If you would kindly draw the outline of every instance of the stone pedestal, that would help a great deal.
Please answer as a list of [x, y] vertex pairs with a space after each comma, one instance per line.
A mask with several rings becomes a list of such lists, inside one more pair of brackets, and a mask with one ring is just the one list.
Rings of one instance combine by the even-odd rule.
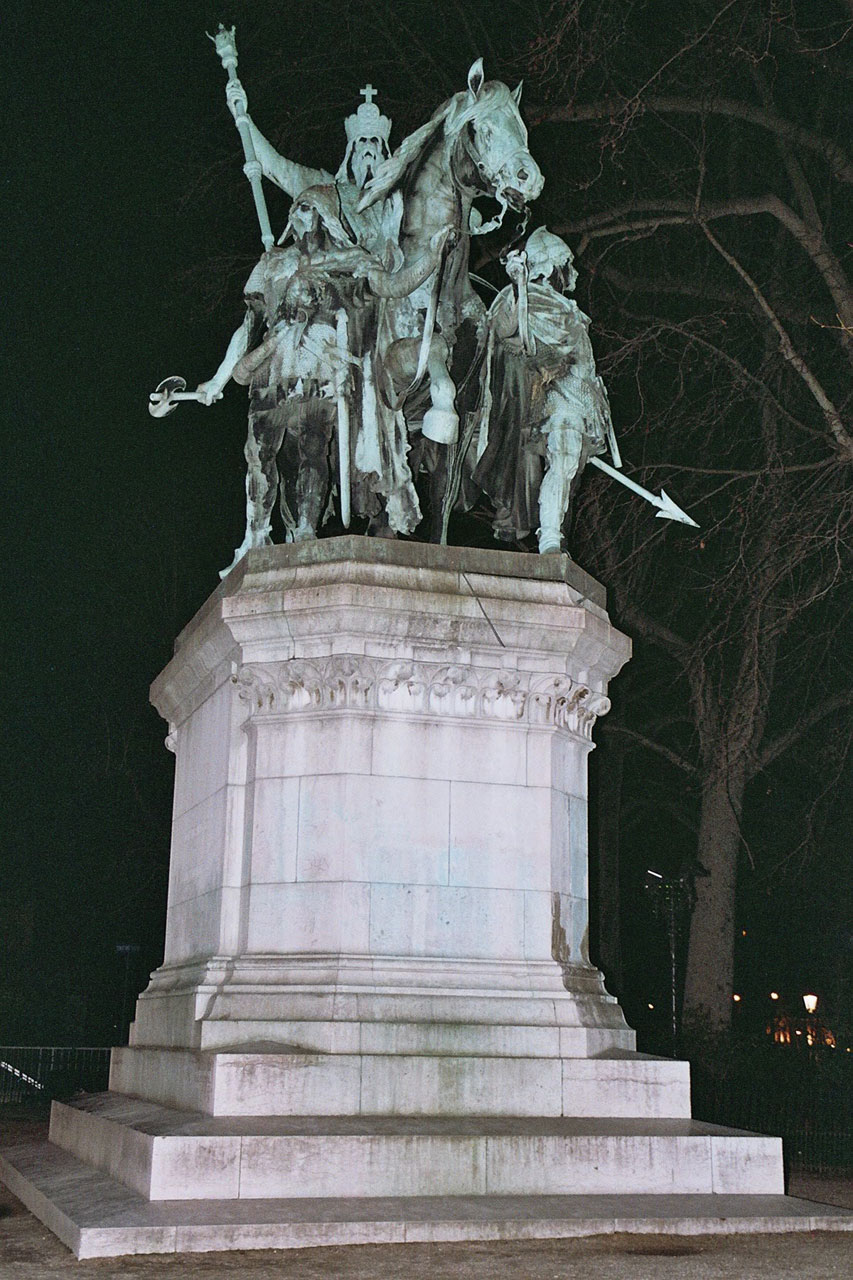
[[[607, 682], [629, 656], [629, 642], [608, 624], [600, 588], [562, 557], [538, 557], [346, 538], [253, 552], [228, 579], [177, 641], [175, 657], [152, 688], [152, 699], [169, 724], [176, 774], [165, 962], [139, 1001], [130, 1049], [116, 1056], [120, 1087], [131, 1088], [137, 1047], [233, 1050], [260, 1042], [293, 1051], [340, 1055], [473, 1055], [556, 1060], [633, 1047], [633, 1036], [587, 957], [587, 760], [595, 717], [608, 709]], [[512, 1078], [506, 1104], [518, 1093]]]
[[[50, 1147], [34, 1162], [2, 1165], [9, 1184], [80, 1254], [407, 1239], [450, 1239], [624, 1229], [618, 1223], [666, 1219], [701, 1231], [755, 1218], [757, 1201], [782, 1194], [781, 1143], [690, 1121], [688, 1065], [635, 1054], [633, 1036], [587, 953], [587, 760], [595, 718], [608, 710], [607, 685], [631, 653], [628, 640], [608, 623], [602, 589], [567, 559], [343, 538], [250, 552], [178, 638], [174, 657], [152, 688], [152, 700], [168, 722], [176, 774], [165, 960], [139, 999], [129, 1046], [113, 1051], [110, 1092], [53, 1109]], [[71, 1173], [90, 1190], [83, 1209], [68, 1206]], [[767, 1199], [760, 1229], [791, 1220]], [[108, 1223], [91, 1199], [116, 1207]]]

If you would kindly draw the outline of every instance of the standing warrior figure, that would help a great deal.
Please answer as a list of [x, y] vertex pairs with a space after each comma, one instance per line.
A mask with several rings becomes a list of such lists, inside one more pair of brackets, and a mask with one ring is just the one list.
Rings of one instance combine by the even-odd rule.
[[474, 480], [496, 505], [495, 536], [504, 541], [522, 539], [536, 526], [540, 554], [564, 550], [563, 530], [572, 497], [586, 462], [610, 448], [616, 467], [620, 465], [606, 390], [597, 372], [588, 331], [590, 321], [570, 295], [578, 281], [571, 251], [562, 239], [541, 227], [530, 235], [524, 252], [511, 252], [505, 266], [512, 283], [497, 296], [487, 319], [489, 333]]
[[390, 272], [358, 244], [340, 210], [334, 186], [317, 186], [302, 192], [294, 201], [280, 246], [266, 251], [248, 279], [244, 292], [247, 308], [243, 324], [233, 333], [225, 356], [214, 377], [198, 386], [195, 395], [206, 406], [219, 399], [229, 379], [250, 387], [249, 426], [246, 448], [246, 534], [223, 578], [250, 549], [269, 544], [273, 509], [277, 494], [288, 541], [312, 540], [329, 507], [332, 481], [329, 452], [336, 425], [341, 465], [339, 489], [343, 524], [349, 524], [351, 367], [360, 363], [352, 353], [350, 317], [369, 306], [371, 295], [387, 298], [405, 296], [433, 272], [450, 233], [449, 227], [434, 235], [428, 251], [407, 271]]
[[[368, 83], [360, 92], [365, 100], [345, 121], [347, 144], [344, 158], [336, 174], [302, 165], [281, 156], [258, 129], [249, 116], [248, 121], [255, 154], [265, 176], [293, 198], [309, 187], [332, 184], [336, 187], [342, 210], [360, 245], [383, 259], [387, 243], [396, 242], [403, 202], [398, 198], [362, 209], [358, 207], [366, 184], [375, 174], [381, 162], [388, 157], [392, 121], [382, 114], [373, 99], [377, 91]], [[234, 117], [246, 101], [238, 80], [229, 84], [225, 91]]]
[[303, 192], [293, 204], [281, 246], [265, 252], [245, 285], [246, 316], [231, 338], [225, 357], [213, 377], [196, 388], [200, 400], [208, 406], [218, 399], [229, 379], [250, 387], [249, 426], [246, 448], [246, 534], [224, 576], [252, 548], [269, 544], [272, 513], [277, 493], [288, 540], [313, 539], [326, 509], [330, 490], [329, 446], [347, 389], [346, 313], [343, 296], [348, 283], [351, 294], [355, 274], [365, 275], [371, 262], [337, 214], [338, 202], [333, 188], [319, 187]]

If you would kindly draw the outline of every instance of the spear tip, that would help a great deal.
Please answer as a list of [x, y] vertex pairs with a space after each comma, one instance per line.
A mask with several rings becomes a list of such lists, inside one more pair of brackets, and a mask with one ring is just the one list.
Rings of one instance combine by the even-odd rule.
[[665, 490], [661, 489], [659, 501], [660, 508], [656, 513], [657, 518], [671, 519], [696, 528], [701, 526], [672, 500]]

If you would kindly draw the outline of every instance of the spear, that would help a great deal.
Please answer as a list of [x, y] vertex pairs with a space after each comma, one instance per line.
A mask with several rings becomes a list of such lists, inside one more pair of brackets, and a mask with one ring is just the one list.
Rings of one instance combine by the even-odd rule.
[[657, 508], [657, 518], [671, 519], [697, 528], [701, 527], [685, 512], [661, 489], [660, 496], [656, 496], [651, 492], [626, 476], [620, 471], [611, 466], [598, 457], [590, 457], [589, 462], [643, 498]]
[[215, 36], [208, 36], [212, 41], [228, 76], [226, 96], [242, 141], [245, 160], [243, 170], [250, 183], [261, 231], [261, 237], [266, 252], [271, 248], [274, 240], [262, 186], [262, 166], [256, 157], [247, 110], [247, 96], [236, 73], [237, 59], [235, 28], [227, 29], [221, 23]]

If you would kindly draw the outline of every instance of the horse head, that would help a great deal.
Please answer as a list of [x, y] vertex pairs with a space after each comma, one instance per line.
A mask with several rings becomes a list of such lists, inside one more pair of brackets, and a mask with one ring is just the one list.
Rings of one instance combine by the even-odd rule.
[[491, 195], [503, 205], [520, 212], [541, 193], [545, 181], [528, 148], [528, 133], [520, 114], [521, 83], [512, 91], [501, 81], [484, 82], [482, 59], [477, 59], [468, 72], [468, 91], [456, 95], [450, 101], [445, 131], [452, 148], [451, 155], [455, 174], [459, 183], [472, 187], [477, 193]]
[[[448, 179], [470, 196], [487, 195], [496, 198], [503, 210], [508, 206], [520, 212], [541, 193], [545, 179], [528, 149], [528, 135], [519, 111], [521, 83], [513, 92], [501, 81], [485, 82], [482, 59], [478, 59], [469, 70], [467, 90], [458, 93], [440, 106], [428, 122], [406, 138], [366, 185], [358, 209], [364, 209], [399, 188], [423, 167], [424, 161], [443, 137], [442, 152]], [[480, 232], [491, 229], [494, 222], [480, 228]]]

